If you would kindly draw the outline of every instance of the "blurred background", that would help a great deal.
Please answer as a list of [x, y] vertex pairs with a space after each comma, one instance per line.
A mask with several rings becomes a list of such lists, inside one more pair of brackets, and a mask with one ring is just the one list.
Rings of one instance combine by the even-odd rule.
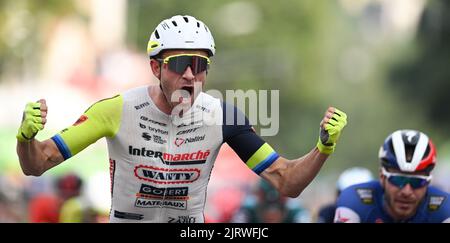
[[[318, 208], [335, 200], [336, 181], [340, 173], [349, 167], [362, 166], [378, 174], [377, 152], [385, 137], [395, 130], [403, 128], [418, 129], [429, 135], [437, 146], [438, 160], [433, 183], [450, 192], [450, 105], [447, 97], [450, 92], [450, 2], [441, 0], [388, 0], [284, 1], [236, 0], [211, 1], [205, 0], [186, 1], [164, 0], [0, 0], [0, 140], [0, 222], [31, 222], [34, 205], [55, 205], [53, 211], [68, 198], [59, 196], [63, 187], [60, 181], [67, 177], [69, 187], [76, 191], [70, 196], [79, 199], [74, 208], [88, 208], [105, 213], [109, 210], [109, 166], [105, 140], [101, 140], [84, 151], [38, 178], [24, 176], [21, 172], [15, 148], [16, 144], [15, 134], [20, 124], [23, 109], [27, 102], [45, 98], [49, 107], [48, 120], [45, 130], [37, 135], [38, 140], [46, 139], [74, 122], [94, 101], [112, 96], [129, 88], [158, 82], [149, 69], [146, 47], [149, 36], [159, 22], [176, 14], [192, 15], [206, 23], [213, 33], [217, 49], [205, 89], [280, 90], [280, 127], [278, 135], [264, 138], [283, 156], [292, 159], [307, 153], [315, 146], [319, 130], [319, 123], [327, 107], [332, 104], [348, 113], [349, 121], [335, 153], [326, 163], [318, 176], [300, 196], [285, 203], [289, 207], [304, 212], [297, 217], [297, 222], [314, 222]], [[264, 185], [242, 163], [228, 147], [224, 146], [217, 161], [210, 182], [206, 215], [209, 222], [243, 221], [238, 213]], [[268, 205], [269, 218], [276, 220], [279, 207]], [[104, 222], [103, 214], [98, 213], [92, 221]]]

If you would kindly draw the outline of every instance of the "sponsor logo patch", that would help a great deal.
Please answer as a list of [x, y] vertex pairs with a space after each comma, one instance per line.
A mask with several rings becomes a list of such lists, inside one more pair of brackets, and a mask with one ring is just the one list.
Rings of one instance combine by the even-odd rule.
[[150, 132], [157, 133], [163, 135], [168, 135], [168, 131], [162, 129], [156, 128], [150, 127], [152, 126], [145, 125], [141, 123], [139, 123], [139, 127], [143, 129], [149, 130]]
[[182, 201], [176, 200], [169, 200], [165, 199], [163, 200], [159, 199], [145, 198], [137, 198], [135, 202], [135, 206], [138, 207], [145, 208], [149, 208], [160, 207], [169, 208], [181, 210], [186, 210], [187, 208], [187, 202], [186, 200]]
[[193, 128], [185, 130], [184, 130], [177, 132], [176, 136], [177, 135], [182, 135], [192, 133], [197, 131], [200, 127], [196, 127], [198, 128]]
[[150, 103], [148, 102], [147, 102], [134, 106], [136, 110], [138, 110], [150, 105]]
[[441, 196], [431, 196], [429, 200], [428, 207], [429, 211], [434, 211], [438, 210], [443, 203], [446, 198], [447, 197]]
[[373, 202], [373, 191], [372, 189], [362, 188], [357, 188], [356, 191], [361, 200], [364, 204], [372, 204]]
[[143, 165], [137, 165], [134, 170], [135, 176], [141, 180], [147, 181], [159, 184], [180, 184], [191, 183], [197, 180], [200, 176], [200, 170], [195, 168], [187, 169], [169, 169]]
[[152, 141], [159, 144], [164, 144], [168, 141], [162, 138], [162, 137], [157, 135], [153, 135], [153, 136], [146, 132], [145, 132], [143, 133], [142, 134], [142, 138], [144, 138], [144, 140], [148, 141]]
[[162, 126], [166, 127], [167, 125], [167, 124], [153, 120], [144, 116], [142, 116], [139, 118], [143, 121], [144, 121], [154, 124], [161, 126]]
[[187, 187], [180, 187], [160, 188], [149, 185], [143, 184], [141, 184], [141, 187], [137, 196], [141, 197], [166, 198], [187, 199], [189, 188]]
[[80, 116], [78, 120], [72, 125], [75, 126], [79, 125], [89, 119], [88, 118], [86, 115], [81, 115], [83, 116]]
[[202, 141], [204, 140], [206, 135], [202, 135], [204, 136], [198, 136], [187, 138], [177, 138], [175, 139], [174, 144], [178, 147], [179, 147], [184, 144], [198, 142], [198, 141]]

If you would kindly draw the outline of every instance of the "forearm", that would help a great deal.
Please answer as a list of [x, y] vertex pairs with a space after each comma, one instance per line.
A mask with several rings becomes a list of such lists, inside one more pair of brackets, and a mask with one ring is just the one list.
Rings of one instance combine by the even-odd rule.
[[48, 140], [47, 141], [41, 142], [33, 138], [30, 142], [17, 142], [17, 152], [22, 170], [25, 175], [39, 176], [47, 170], [63, 161], [62, 156], [55, 155], [54, 150], [52, 153], [51, 147], [47, 145], [52, 142]]
[[293, 160], [288, 160], [281, 158], [266, 170], [264, 177], [270, 181], [279, 190], [281, 194], [291, 197], [296, 197], [308, 186], [318, 173], [328, 157], [328, 155], [320, 153], [316, 147], [303, 157]]

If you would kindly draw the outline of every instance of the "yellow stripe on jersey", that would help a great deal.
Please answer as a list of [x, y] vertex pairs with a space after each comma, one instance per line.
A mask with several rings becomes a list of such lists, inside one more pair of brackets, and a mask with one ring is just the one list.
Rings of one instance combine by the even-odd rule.
[[259, 174], [271, 165], [279, 156], [275, 151], [269, 144], [265, 143], [248, 159], [246, 163], [248, 167], [254, 171], [255, 173]]

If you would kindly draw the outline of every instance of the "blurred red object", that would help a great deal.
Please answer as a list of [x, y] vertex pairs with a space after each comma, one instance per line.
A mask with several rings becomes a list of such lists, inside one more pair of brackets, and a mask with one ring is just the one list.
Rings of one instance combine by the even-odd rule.
[[44, 194], [42, 195], [38, 195], [31, 200], [29, 206], [29, 218], [30, 222], [35, 223], [59, 223], [59, 213], [62, 202], [63, 201], [56, 196], [48, 194]]
[[219, 152], [212, 172], [208, 190], [208, 205], [205, 217], [205, 222], [210, 223], [229, 222], [237, 210], [238, 210], [246, 192], [258, 182], [259, 178], [252, 170], [248, 168], [244, 162], [239, 157], [227, 144], [224, 144]]

